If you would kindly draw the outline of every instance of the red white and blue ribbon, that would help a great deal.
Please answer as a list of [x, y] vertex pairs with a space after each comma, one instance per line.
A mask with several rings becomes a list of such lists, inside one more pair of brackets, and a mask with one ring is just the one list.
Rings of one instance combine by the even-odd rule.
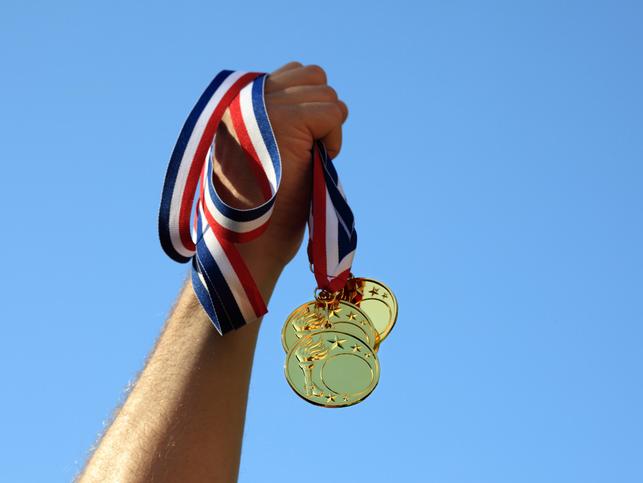
[[[180, 263], [192, 262], [192, 283], [198, 299], [219, 332], [223, 334], [257, 319], [267, 312], [265, 303], [248, 268], [234, 245], [256, 239], [268, 227], [281, 179], [281, 163], [279, 151], [264, 103], [264, 87], [267, 74], [221, 71], [202, 94], [184, 124], [167, 168], [159, 213], [159, 235], [162, 247], [169, 257]], [[323, 145], [317, 141], [312, 149], [313, 167], [313, 192], [309, 222], [309, 256], [319, 288], [335, 291], [343, 287], [349, 275], [357, 241], [353, 216], [338, 179], [336, 171]], [[215, 134], [226, 109], [230, 115], [233, 130], [243, 150], [253, 161], [253, 169], [265, 199], [261, 205], [248, 209], [237, 209], [226, 204], [217, 193], [213, 180]]]
[[335, 292], [343, 288], [349, 276], [357, 243], [357, 235], [354, 224], [354, 217], [338, 178], [337, 172], [322, 142], [316, 142], [313, 151], [313, 185], [311, 207], [308, 225], [309, 236], [308, 251], [308, 256], [315, 275], [317, 286], [330, 292]]

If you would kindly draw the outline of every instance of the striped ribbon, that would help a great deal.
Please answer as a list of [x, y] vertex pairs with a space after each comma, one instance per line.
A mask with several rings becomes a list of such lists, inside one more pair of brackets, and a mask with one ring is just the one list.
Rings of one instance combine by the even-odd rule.
[[[221, 71], [204, 91], [184, 124], [170, 159], [164, 182], [159, 213], [159, 236], [163, 250], [173, 260], [183, 263], [192, 262], [192, 283], [198, 299], [219, 332], [223, 334], [257, 319], [267, 312], [265, 303], [248, 268], [234, 245], [249, 241], [261, 235], [268, 226], [281, 180], [281, 163], [279, 151], [263, 99], [267, 74]], [[309, 221], [308, 255], [319, 288], [335, 292], [343, 287], [349, 275], [357, 240], [352, 211], [347, 202], [335, 169], [322, 143], [317, 141], [312, 148], [313, 172], [313, 191]], [[237, 209], [226, 204], [217, 193], [213, 180], [215, 134], [226, 109], [230, 115], [232, 127], [241, 146], [253, 161], [253, 169], [266, 201], [251, 209]]]

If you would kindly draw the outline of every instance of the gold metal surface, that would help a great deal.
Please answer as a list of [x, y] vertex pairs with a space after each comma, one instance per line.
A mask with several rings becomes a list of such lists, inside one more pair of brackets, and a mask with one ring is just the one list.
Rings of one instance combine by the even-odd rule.
[[365, 399], [375, 388], [379, 380], [380, 369], [376, 353], [362, 340], [350, 334], [336, 330], [329, 329], [315, 332], [306, 332], [291, 349], [286, 357], [285, 372], [287, 381], [294, 391], [304, 399], [314, 404], [326, 407], [343, 407], [355, 404]]
[[334, 330], [347, 333], [363, 341], [372, 349], [376, 349], [379, 342], [379, 333], [367, 315], [357, 307], [345, 301], [340, 301], [329, 303], [325, 303], [318, 301], [311, 301], [295, 309], [285, 321], [282, 331], [282, 342], [285, 352], [289, 352], [292, 347], [305, 335], [315, 331], [324, 330]]
[[383, 341], [388, 335], [397, 321], [398, 307], [396, 298], [392, 291], [385, 285], [377, 280], [359, 277], [349, 279], [344, 289], [340, 295], [340, 299], [352, 303], [366, 314], [376, 329], [379, 335], [379, 342]]

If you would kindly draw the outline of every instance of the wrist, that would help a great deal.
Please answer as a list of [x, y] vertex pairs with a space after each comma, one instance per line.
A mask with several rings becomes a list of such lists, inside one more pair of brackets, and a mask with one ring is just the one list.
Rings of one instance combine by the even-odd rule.
[[251, 242], [237, 245], [237, 248], [248, 268], [262, 296], [267, 304], [279, 277], [285, 266], [281, 261], [269, 255], [263, 247], [260, 239]]

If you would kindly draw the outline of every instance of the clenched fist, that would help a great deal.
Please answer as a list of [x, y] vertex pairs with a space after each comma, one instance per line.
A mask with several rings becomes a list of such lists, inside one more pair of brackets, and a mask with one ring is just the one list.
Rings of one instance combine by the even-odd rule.
[[[305, 66], [297, 62], [291, 62], [271, 73], [265, 82], [265, 103], [281, 156], [282, 166], [282, 179], [269, 228], [257, 239], [239, 247], [243, 255], [253, 264], [280, 271], [295, 255], [301, 243], [309, 210], [312, 180], [311, 150], [314, 140], [322, 140], [333, 159], [340, 152], [342, 137], [342, 126], [348, 115], [348, 110], [344, 102], [338, 99], [336, 91], [328, 85], [326, 75], [322, 68], [314, 65]], [[227, 112], [218, 130], [215, 154], [216, 160], [214, 173], [217, 189], [225, 202], [239, 208], [246, 208], [260, 204], [264, 199], [250, 167], [250, 161], [230, 133], [231, 121]]]

